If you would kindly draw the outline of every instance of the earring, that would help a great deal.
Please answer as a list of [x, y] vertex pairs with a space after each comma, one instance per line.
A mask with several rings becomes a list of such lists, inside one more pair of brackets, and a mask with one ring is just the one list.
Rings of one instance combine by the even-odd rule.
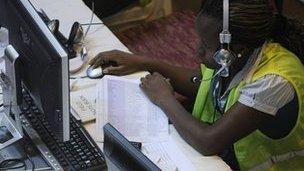
[[242, 54], [238, 53], [237, 56], [239, 58], [243, 57], [242, 56]]

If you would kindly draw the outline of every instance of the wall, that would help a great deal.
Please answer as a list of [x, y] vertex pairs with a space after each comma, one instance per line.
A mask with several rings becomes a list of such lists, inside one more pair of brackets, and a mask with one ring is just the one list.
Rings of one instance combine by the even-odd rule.
[[184, 10], [185, 9], [189, 9], [195, 12], [198, 12], [200, 9], [202, 0], [172, 0], [172, 6], [174, 11]]

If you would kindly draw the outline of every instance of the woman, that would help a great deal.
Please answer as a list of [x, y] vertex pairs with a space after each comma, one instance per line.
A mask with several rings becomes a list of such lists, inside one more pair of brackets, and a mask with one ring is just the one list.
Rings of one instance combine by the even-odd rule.
[[[219, 67], [212, 57], [219, 47], [218, 36], [222, 29], [222, 0], [207, 0], [197, 19], [197, 30], [201, 40], [200, 47], [198, 53], [202, 61], [202, 69], [192, 70], [177, 67], [137, 55], [133, 55], [117, 51], [101, 53], [90, 63], [95, 66], [103, 65], [104, 62], [113, 61], [117, 62], [118, 66], [106, 68], [105, 72], [116, 75], [124, 75], [143, 70], [147, 70], [153, 73], [141, 79], [141, 88], [150, 99], [164, 111], [182, 137], [192, 146], [204, 155], [220, 155], [235, 170], [247, 170], [254, 169], [258, 170], [275, 169], [287, 170], [292, 169], [299, 169], [304, 166], [304, 136], [304, 68], [301, 62], [296, 56], [303, 57], [304, 37], [296, 32], [304, 28], [278, 15], [274, 3], [264, 0], [230, 0], [230, 31], [232, 35], [231, 47], [238, 57], [231, 66], [229, 77], [214, 76]], [[174, 90], [190, 98], [196, 99], [192, 115], [186, 111], [180, 103], [174, 98], [173, 91]], [[170, 78], [170, 84], [164, 79]]]

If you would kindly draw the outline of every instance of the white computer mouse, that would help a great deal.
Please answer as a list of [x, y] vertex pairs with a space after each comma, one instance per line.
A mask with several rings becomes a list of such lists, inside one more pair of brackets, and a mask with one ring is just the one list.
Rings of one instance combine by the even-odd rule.
[[93, 66], [89, 66], [89, 67], [86, 72], [88, 77], [94, 79], [101, 78], [103, 75], [103, 70], [101, 66], [97, 67], [98, 68], [93, 68]]

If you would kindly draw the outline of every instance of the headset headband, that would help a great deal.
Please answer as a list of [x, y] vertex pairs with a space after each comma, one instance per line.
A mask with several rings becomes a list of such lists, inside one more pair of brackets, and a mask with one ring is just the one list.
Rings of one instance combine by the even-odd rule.
[[229, 44], [231, 41], [231, 35], [229, 31], [229, 0], [223, 0], [223, 30], [220, 34], [220, 43], [223, 44]]
[[224, 0], [223, 3], [223, 32], [229, 32], [229, 0]]

